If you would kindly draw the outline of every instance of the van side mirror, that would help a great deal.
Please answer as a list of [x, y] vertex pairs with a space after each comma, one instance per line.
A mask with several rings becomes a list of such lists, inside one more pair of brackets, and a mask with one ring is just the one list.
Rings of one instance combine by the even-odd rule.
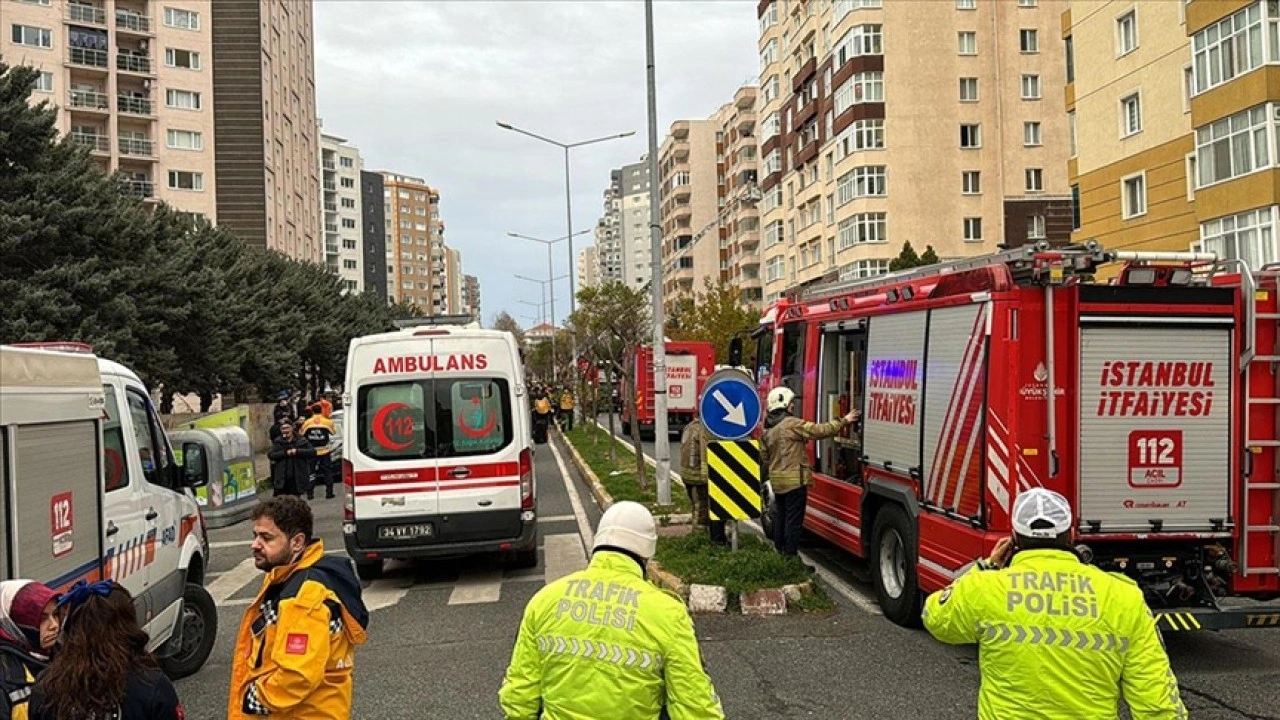
[[209, 482], [209, 476], [208, 463], [204, 447], [198, 442], [184, 442], [183, 447], [183, 484], [188, 487], [197, 488], [206, 486]]

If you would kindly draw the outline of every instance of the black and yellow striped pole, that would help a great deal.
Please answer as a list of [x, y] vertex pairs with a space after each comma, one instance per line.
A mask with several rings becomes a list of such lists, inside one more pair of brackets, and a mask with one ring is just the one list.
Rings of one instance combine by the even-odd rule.
[[759, 518], [762, 513], [760, 448], [758, 441], [748, 439], [732, 441], [712, 441], [707, 444], [706, 464], [708, 472], [709, 515], [712, 519], [729, 521], [731, 546], [735, 552], [737, 548], [737, 520]]

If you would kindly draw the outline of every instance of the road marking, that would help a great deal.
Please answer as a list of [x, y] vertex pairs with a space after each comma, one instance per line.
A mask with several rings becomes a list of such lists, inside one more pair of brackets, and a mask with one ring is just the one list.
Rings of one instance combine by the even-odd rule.
[[587, 517], [578, 493], [564, 461], [555, 444], [551, 442], [549, 446], [556, 462], [567, 491], [577, 522], [581, 538], [585, 548], [593, 547], [594, 534]]
[[261, 571], [257, 569], [251, 557], [242, 561], [232, 569], [220, 575], [205, 587], [216, 605], [222, 604], [240, 589], [258, 577]]
[[551, 523], [575, 520], [577, 516], [570, 514], [568, 515], [543, 516], [538, 519], [539, 522]]
[[367, 610], [372, 611], [394, 605], [401, 601], [408, 592], [411, 586], [405, 585], [400, 580], [380, 579], [372, 582], [362, 593], [362, 598]]
[[500, 597], [503, 575], [503, 571], [499, 569], [491, 569], [467, 573], [460, 577], [448, 600], [448, 605], [459, 605], [497, 602]]
[[239, 547], [249, 547], [252, 543], [252, 539], [246, 540], [222, 541], [208, 543], [212, 549]]
[[549, 535], [544, 540], [544, 558], [545, 580], [547, 584], [567, 575], [585, 568], [587, 563], [585, 554], [579, 536], [570, 533]]

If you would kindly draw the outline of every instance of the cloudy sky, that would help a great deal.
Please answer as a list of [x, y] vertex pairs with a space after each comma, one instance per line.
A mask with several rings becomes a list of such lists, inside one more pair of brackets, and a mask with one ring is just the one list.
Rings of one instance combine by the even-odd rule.
[[[546, 245], [506, 237], [508, 230], [551, 240], [566, 234], [562, 150], [496, 127], [497, 119], [566, 143], [634, 130], [637, 135], [572, 151], [573, 222], [575, 231], [593, 226], [602, 213], [602, 197], [611, 169], [637, 160], [648, 150], [643, 3], [590, 0], [491, 2], [476, 0], [398, 1], [390, 2], [315, 0], [316, 74], [319, 112], [325, 131], [345, 137], [360, 148], [368, 170], [389, 170], [422, 177], [440, 192], [447, 244], [462, 251], [465, 272], [479, 276], [485, 323], [505, 309], [528, 328], [539, 309], [518, 301], [541, 302], [539, 284], [513, 278], [514, 273], [546, 278]], [[661, 0], [655, 4], [659, 143], [673, 120], [705, 118], [757, 74], [755, 0]], [[556, 291], [556, 319], [568, 315], [568, 280], [561, 280]], [[569, 255], [564, 242], [554, 246], [555, 275], [568, 273]], [[575, 252], [592, 241], [589, 233], [575, 238]]]

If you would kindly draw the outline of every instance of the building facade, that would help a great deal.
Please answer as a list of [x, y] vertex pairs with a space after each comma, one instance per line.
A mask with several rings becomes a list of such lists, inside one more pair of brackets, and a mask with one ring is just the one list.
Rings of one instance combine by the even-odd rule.
[[633, 289], [643, 288], [651, 279], [651, 264], [652, 252], [649, 228], [650, 221], [649, 172], [647, 160], [643, 159], [637, 163], [624, 166], [618, 170], [618, 234], [619, 242], [618, 261], [621, 267], [621, 282]]
[[447, 299], [444, 227], [440, 217], [440, 195], [421, 178], [383, 172], [386, 245], [387, 281], [390, 299], [396, 301], [420, 306], [425, 314], [434, 315], [447, 314]]
[[622, 174], [621, 170], [613, 170], [610, 174], [610, 184], [603, 194], [603, 214], [597, 223], [594, 234], [596, 253], [596, 276], [601, 285], [615, 282], [622, 283], [622, 255], [621, 198]]
[[363, 211], [361, 174], [364, 165], [358, 149], [351, 145], [343, 138], [327, 134], [321, 134], [321, 149], [322, 202], [326, 265], [341, 278], [346, 292], [364, 292]]
[[941, 258], [971, 256], [1030, 241], [1067, 241], [1071, 232], [1071, 208], [1067, 175], [1067, 116], [1057, 89], [1065, 85], [1065, 47], [1061, 40], [1063, 0], [901, 2], [894, 0], [762, 0], [757, 7], [760, 29], [760, 97], [757, 103], [765, 302], [798, 285], [824, 278], [849, 278], [883, 273], [907, 240], [920, 250], [931, 244]]
[[316, 113], [311, 0], [220, 0], [212, 3], [188, 2], [212, 16], [213, 87], [217, 212], [218, 223], [251, 244], [267, 247], [297, 259], [320, 263], [325, 261], [320, 208], [319, 128]]
[[179, 210], [216, 222], [218, 217], [215, 193], [213, 37], [209, 4], [192, 0], [159, 3], [148, 0], [5, 0], [0, 3], [0, 54], [8, 63], [35, 66], [41, 73], [32, 103], [47, 102], [57, 109], [58, 131], [89, 149], [93, 159], [107, 172], [123, 172], [133, 192], [148, 201], [164, 201]]
[[391, 241], [391, 233], [386, 224], [386, 208], [384, 193], [383, 175], [376, 172], [360, 171], [361, 199], [361, 243], [364, 292], [373, 294], [384, 302], [388, 302], [388, 277], [394, 270], [394, 263], [388, 260], [388, 245]]
[[463, 276], [462, 291], [462, 299], [463, 305], [462, 312], [469, 315], [478, 322], [482, 320], [481, 297], [479, 282], [477, 276], [467, 274]]
[[[579, 288], [586, 288], [600, 286], [598, 254], [598, 246], [587, 246], [578, 253], [577, 261], [577, 275]], [[596, 231], [600, 229], [598, 223]]]
[[1274, 2], [1246, 1], [1151, 3], [1073, 2], [1062, 18], [1069, 58], [1116, 57], [1109, 63], [1071, 62], [1065, 94], [1073, 135], [1070, 175], [1079, 206], [1076, 239], [1095, 239], [1108, 249], [1201, 250], [1244, 261], [1256, 269], [1278, 259], [1276, 228], [1280, 218], [1280, 82], [1280, 10]]
[[462, 268], [462, 258], [460, 250], [445, 246], [445, 267], [444, 271], [445, 299], [443, 314], [456, 315], [466, 314], [467, 310], [464, 303], [464, 280]]

